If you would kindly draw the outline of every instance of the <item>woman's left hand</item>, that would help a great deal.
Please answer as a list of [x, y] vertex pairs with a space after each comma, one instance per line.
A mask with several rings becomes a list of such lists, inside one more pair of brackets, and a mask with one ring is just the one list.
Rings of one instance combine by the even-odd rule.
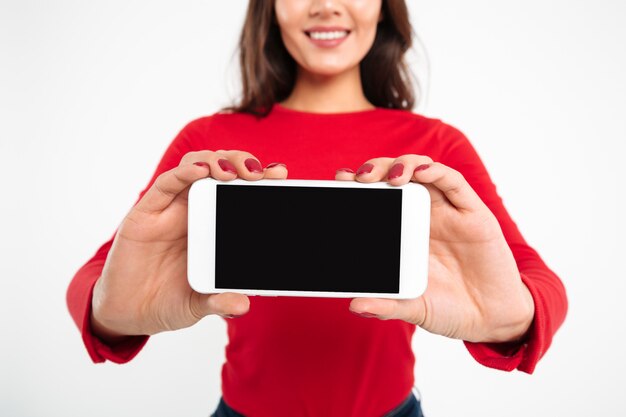
[[400, 319], [417, 325], [432, 333], [473, 342], [501, 342], [518, 340], [527, 332], [534, 317], [534, 303], [529, 291], [522, 281], [514, 258], [496, 218], [460, 173], [425, 156], [409, 154], [395, 158], [377, 158], [369, 160], [354, 173], [349, 170], [339, 169], [334, 179], [347, 181], [354, 180], [365, 183], [385, 181], [392, 185], [403, 185], [411, 181], [422, 184], [428, 189], [431, 199], [431, 218], [428, 286], [424, 294], [415, 299], [356, 298], [351, 301], [350, 310], [358, 314], [381, 319]]

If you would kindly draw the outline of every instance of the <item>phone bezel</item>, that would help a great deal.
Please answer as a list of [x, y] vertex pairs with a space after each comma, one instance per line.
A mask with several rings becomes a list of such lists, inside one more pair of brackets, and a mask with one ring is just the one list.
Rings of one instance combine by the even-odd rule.
[[[193, 182], [188, 195], [188, 258], [187, 273], [190, 286], [196, 291], [202, 293], [212, 293], [235, 292], [249, 295], [342, 298], [367, 297], [402, 299], [419, 297], [425, 290], [427, 285], [430, 224], [430, 197], [426, 188], [420, 184], [410, 183], [400, 186], [393, 186], [385, 182], [363, 183], [352, 181], [310, 180], [299, 180], [295, 179], [277, 180], [271, 179], [252, 181], [239, 179], [224, 181], [207, 178]], [[400, 293], [389, 293], [271, 290], [215, 288], [215, 257], [206, 256], [207, 253], [215, 253], [216, 189], [217, 184], [231, 186], [245, 185], [250, 186], [288, 186], [309, 187], [370, 188], [374, 189], [391, 188], [402, 190], [402, 206], [400, 260]]]

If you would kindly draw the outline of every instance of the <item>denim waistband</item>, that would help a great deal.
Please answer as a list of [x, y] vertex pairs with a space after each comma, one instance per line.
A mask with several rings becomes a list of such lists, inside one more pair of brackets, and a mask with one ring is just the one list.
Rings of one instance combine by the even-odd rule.
[[423, 417], [420, 401], [416, 398], [412, 391], [405, 400], [395, 408], [384, 415], [383, 417]]
[[[381, 417], [423, 417], [420, 401], [415, 396], [412, 391], [405, 400], [395, 408]], [[246, 417], [234, 410], [224, 402], [223, 398], [221, 398], [216, 411], [209, 417]]]

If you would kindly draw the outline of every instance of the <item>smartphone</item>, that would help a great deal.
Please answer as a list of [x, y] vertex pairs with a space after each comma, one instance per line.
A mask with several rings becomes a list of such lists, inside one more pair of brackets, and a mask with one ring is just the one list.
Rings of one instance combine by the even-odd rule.
[[238, 292], [249, 295], [282, 296], [415, 298], [423, 293], [427, 284], [430, 223], [430, 198], [426, 187], [415, 183], [394, 186], [381, 182], [365, 184], [352, 181], [300, 180], [269, 180], [248, 181], [240, 179], [221, 181], [208, 178], [194, 182], [190, 188], [188, 202], [188, 280], [193, 289], [202, 293]]

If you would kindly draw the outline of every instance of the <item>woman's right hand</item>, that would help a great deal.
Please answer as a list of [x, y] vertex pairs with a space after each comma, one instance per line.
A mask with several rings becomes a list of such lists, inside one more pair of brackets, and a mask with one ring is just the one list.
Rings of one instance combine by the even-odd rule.
[[187, 201], [190, 186], [195, 180], [210, 177], [220, 180], [231, 180], [237, 178], [248, 180], [271, 179], [285, 179], [288, 173], [284, 164], [270, 164], [264, 170], [257, 159], [247, 151], [214, 151], [189, 152], [183, 157], [178, 167], [160, 174], [150, 188], [126, 216], [118, 229], [100, 277], [93, 290], [91, 323], [94, 334], [107, 341], [114, 342], [125, 336], [136, 335], [152, 335], [162, 331], [179, 329], [193, 325], [206, 315], [213, 314], [229, 317], [245, 314], [249, 308], [249, 298], [239, 293], [201, 294], [189, 287], [187, 279]]

